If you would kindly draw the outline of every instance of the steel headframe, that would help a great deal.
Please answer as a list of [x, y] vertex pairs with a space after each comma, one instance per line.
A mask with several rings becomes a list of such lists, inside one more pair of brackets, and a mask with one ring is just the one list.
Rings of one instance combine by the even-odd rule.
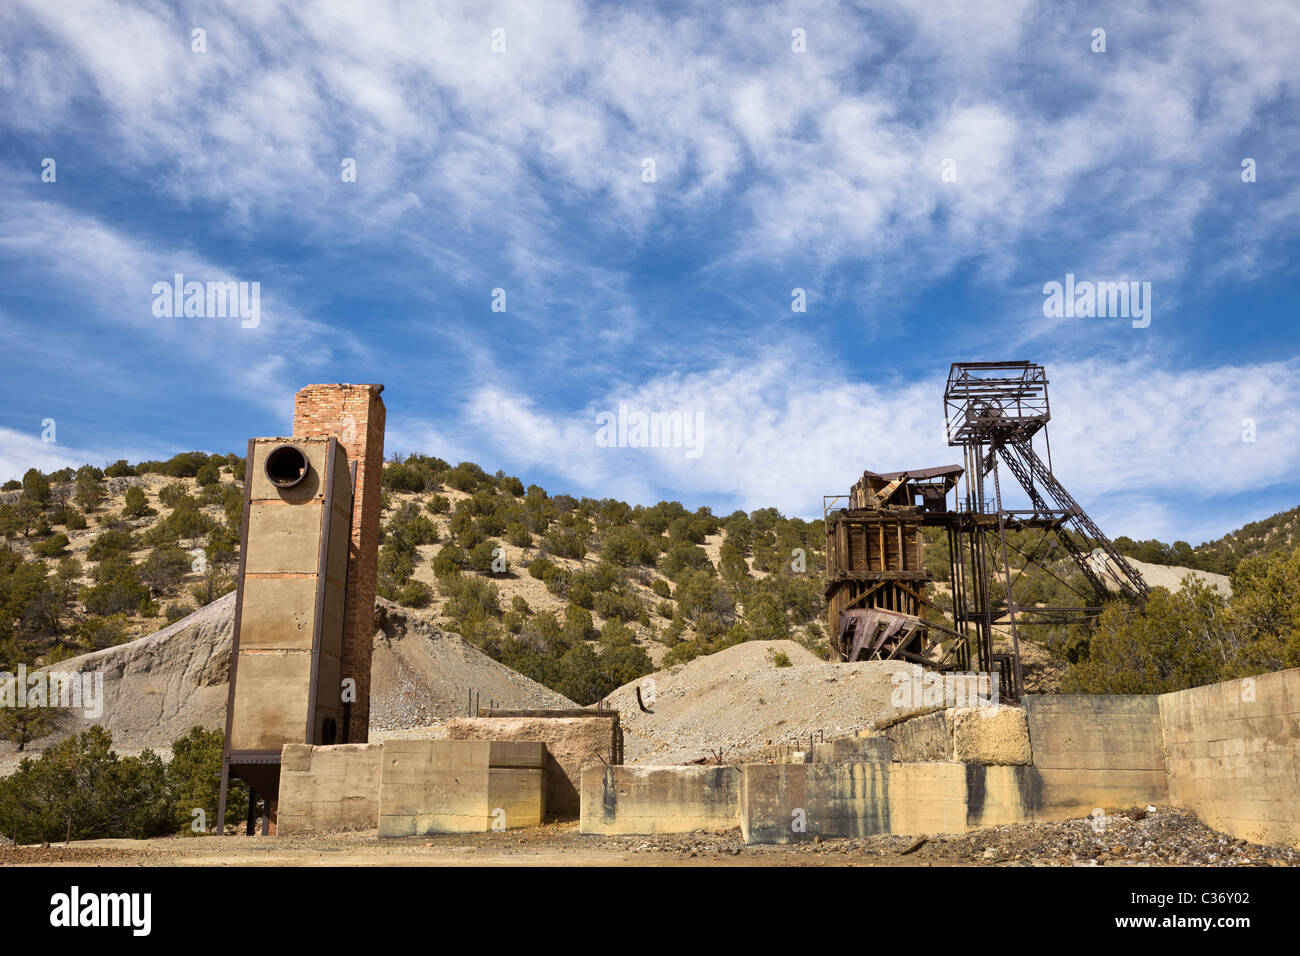
[[[972, 630], [980, 669], [1001, 671], [1007, 698], [1018, 699], [1024, 691], [1019, 627], [1089, 618], [1098, 613], [1108, 591], [1102, 575], [1108, 575], [1124, 594], [1142, 601], [1148, 596], [1148, 585], [1053, 475], [1047, 425], [1051, 416], [1045, 367], [1025, 361], [953, 363], [944, 395], [947, 443], [964, 451], [966, 488], [957, 510], [947, 515], [955, 627], [964, 634]], [[1045, 536], [1054, 535], [1090, 584], [1096, 606], [1063, 608], [1021, 607], [1015, 604], [1006, 530], [1041, 527]], [[1004, 503], [998, 464], [1004, 464], [1030, 499], [1032, 509], [1008, 509]], [[1012, 649], [1010, 656], [993, 654], [993, 625], [1004, 617], [1008, 620]], [[1001, 576], [1007, 605], [994, 607], [992, 589], [994, 575]], [[1099, 548], [1109, 565], [1099, 570], [1088, 557]], [[1032, 445], [1041, 433], [1047, 458], [1040, 458]], [[990, 544], [989, 531], [996, 531], [997, 542]]]

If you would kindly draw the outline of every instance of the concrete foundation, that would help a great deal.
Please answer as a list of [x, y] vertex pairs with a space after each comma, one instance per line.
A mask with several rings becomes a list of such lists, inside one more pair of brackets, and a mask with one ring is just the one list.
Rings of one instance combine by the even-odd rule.
[[988, 765], [1027, 765], [1033, 760], [1026, 711], [1016, 707], [985, 707], [951, 708], [893, 725], [883, 732], [893, 745], [894, 759], [905, 762], [948, 761]]
[[380, 787], [378, 835], [383, 838], [439, 833], [474, 832], [539, 825], [545, 816], [545, 746], [539, 743], [431, 740], [390, 740], [384, 743]]
[[1170, 794], [1163, 747], [1159, 701], [1155, 695], [1133, 695], [1045, 696], [1027, 696], [1024, 701], [1033, 753], [1033, 777], [1037, 791], [1027, 797], [1036, 817], [1057, 819], [1088, 814], [1094, 809], [1169, 804]]
[[598, 834], [652, 834], [735, 828], [739, 820], [741, 768], [733, 766], [651, 766], [643, 767], [613, 766], [587, 769], [582, 776], [582, 810], [580, 832]]
[[[821, 838], [957, 833], [980, 827], [1075, 817], [1152, 803], [1191, 808], [1209, 825], [1245, 840], [1300, 846], [1300, 669], [1159, 696], [1029, 696], [1020, 708], [956, 709], [914, 718], [875, 736], [845, 738], [816, 745], [810, 752], [771, 747], [770, 763], [735, 766], [608, 766], [583, 751], [610, 745], [610, 719], [495, 717], [458, 720], [455, 733], [502, 736], [507, 740], [391, 740], [382, 745], [286, 746], [278, 831], [286, 834], [377, 826], [382, 837], [534, 826], [547, 817], [547, 794], [566, 791], [579, 772], [581, 833], [644, 834], [740, 828], [749, 843], [788, 843]], [[554, 774], [565, 781], [559, 791], [547, 781]], [[548, 741], [520, 742], [519, 735], [546, 737]]]
[[1300, 669], [1294, 669], [1162, 695], [1158, 702], [1167, 755], [1170, 799], [1177, 805], [1191, 809], [1208, 825], [1242, 839], [1269, 844], [1300, 846]]
[[585, 771], [604, 768], [616, 762], [618, 726], [618, 715], [614, 714], [577, 717], [465, 717], [452, 719], [447, 725], [448, 738], [458, 740], [520, 741], [538, 742], [545, 745], [547, 778], [546, 811], [552, 819], [570, 820], [579, 818], [581, 806], [579, 791]]
[[286, 745], [282, 752], [278, 815], [278, 835], [296, 835], [324, 831], [366, 830], [375, 828], [379, 814], [381, 765], [383, 749], [381, 744], [356, 744], [315, 747], [303, 744]]

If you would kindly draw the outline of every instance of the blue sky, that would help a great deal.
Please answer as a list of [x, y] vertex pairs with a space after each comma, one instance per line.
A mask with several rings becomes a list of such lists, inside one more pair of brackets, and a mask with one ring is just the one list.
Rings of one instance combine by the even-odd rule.
[[[38, 467], [240, 449], [248, 437], [287, 431], [293, 391], [308, 382], [384, 382], [389, 450], [472, 460], [557, 491], [814, 515], [861, 472], [956, 462], [942, 435], [942, 384], [952, 360], [1028, 359], [1046, 364], [1052, 383], [1052, 449], [1060, 478], [1111, 533], [1200, 541], [1300, 502], [1299, 145], [1294, 51], [1300, 48], [1300, 7], [1289, 0], [1248, 4], [880, 3], [667, 4], [501, 3], [17, 3], [0, 7], [0, 340], [7, 355], [0, 421], [0, 478]], [[1151, 320], [1045, 317], [1043, 286], [1070, 273], [1080, 280], [1151, 282]], [[259, 282], [259, 324], [246, 328], [238, 317], [156, 317], [154, 286], [179, 273], [192, 281]], [[698, 455], [679, 448], [601, 447], [596, 416], [620, 408], [699, 416]], [[807, 311], [792, 311], [793, 289], [805, 289]], [[42, 441], [43, 419], [55, 419], [55, 442]]]

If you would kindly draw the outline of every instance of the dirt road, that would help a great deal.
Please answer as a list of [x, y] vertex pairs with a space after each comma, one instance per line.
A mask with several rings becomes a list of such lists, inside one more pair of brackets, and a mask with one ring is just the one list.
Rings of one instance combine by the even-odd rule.
[[373, 832], [303, 838], [217, 837], [87, 841], [69, 845], [0, 847], [0, 866], [780, 866], [1092, 866], [1105, 865], [1300, 866], [1300, 851], [1281, 847], [1260, 847], [1211, 831], [1185, 811], [1159, 807], [1151, 811], [1131, 811], [1099, 821], [1082, 820], [997, 827], [960, 835], [881, 836], [858, 839], [817, 840], [790, 846], [745, 846], [738, 830], [653, 836], [602, 837], [579, 834], [576, 823], [555, 824], [526, 830], [379, 840]]

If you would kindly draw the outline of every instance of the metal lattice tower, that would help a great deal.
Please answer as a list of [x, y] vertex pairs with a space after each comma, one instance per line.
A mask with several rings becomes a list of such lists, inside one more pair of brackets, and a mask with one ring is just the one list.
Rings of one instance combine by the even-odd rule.
[[[953, 363], [944, 395], [948, 443], [965, 451], [965, 496], [947, 522], [953, 587], [953, 615], [957, 630], [971, 635], [981, 669], [1000, 670], [1010, 698], [1018, 698], [1023, 692], [1019, 628], [1031, 624], [1063, 623], [1096, 615], [1108, 591], [1103, 575], [1112, 579], [1122, 593], [1142, 601], [1149, 592], [1145, 582], [1053, 474], [1047, 429], [1050, 413], [1045, 368], [1029, 362]], [[1037, 527], [1057, 539], [1088, 582], [1097, 599], [1094, 605], [1083, 607], [1028, 607], [1015, 604], [1006, 531]], [[1006, 508], [999, 466], [1004, 466], [1030, 499], [1030, 509]], [[1013, 648], [1010, 655], [994, 655], [992, 644], [994, 624], [1006, 618]], [[993, 603], [992, 587], [999, 576], [1005, 589], [1005, 605]], [[1108, 561], [1103, 569], [1090, 557], [1100, 550]], [[1033, 443], [1041, 435], [1047, 458], [1038, 455]]]

